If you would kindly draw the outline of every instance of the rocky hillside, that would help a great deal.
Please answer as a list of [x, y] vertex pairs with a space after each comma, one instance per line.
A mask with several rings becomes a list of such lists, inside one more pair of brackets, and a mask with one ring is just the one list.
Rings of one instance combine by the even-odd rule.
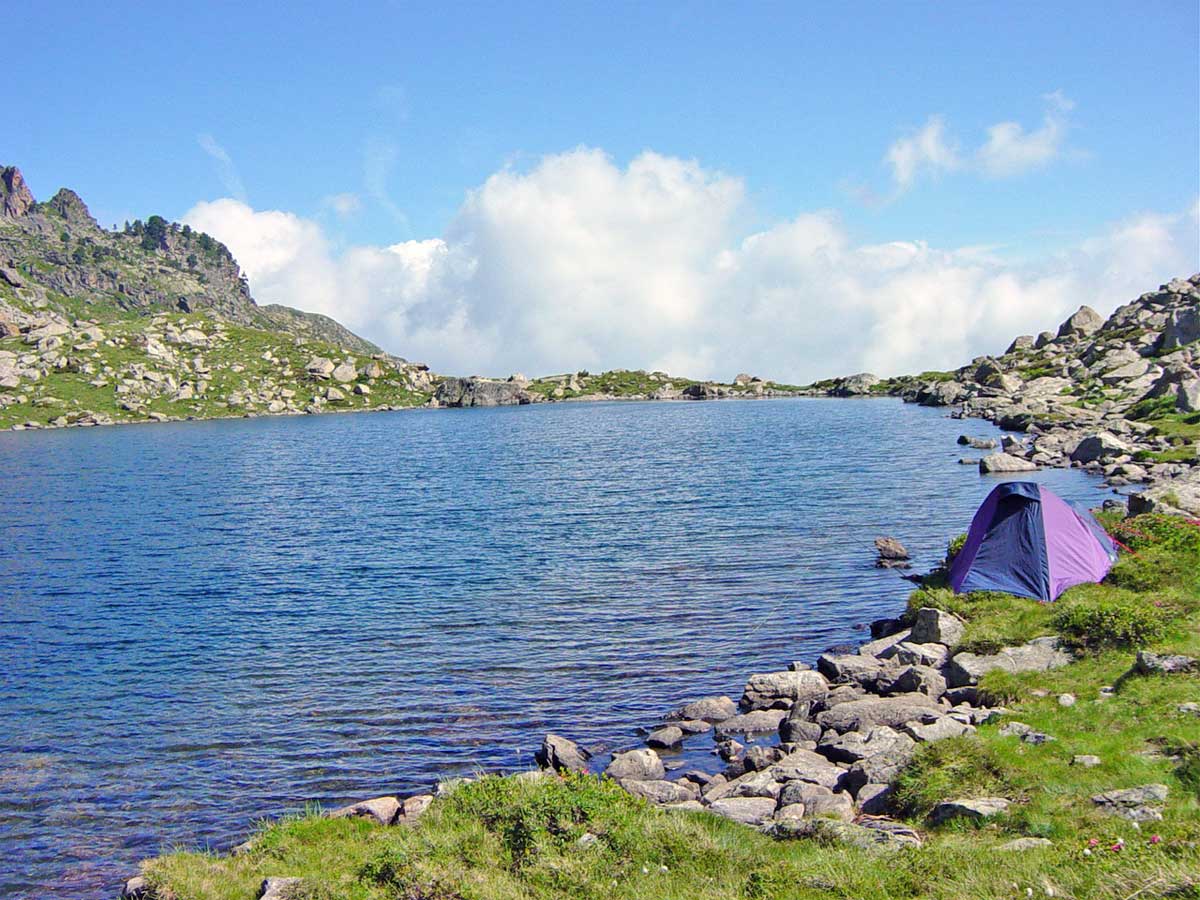
[[1104, 475], [1112, 486], [1144, 485], [1148, 488], [1130, 500], [1133, 511], [1159, 509], [1200, 516], [1200, 463], [1197, 458], [1197, 442], [1200, 437], [1200, 275], [1177, 279], [1118, 308], [1107, 320], [1085, 305], [1054, 332], [1017, 336], [1003, 354], [978, 358], [954, 372], [935, 372], [884, 380], [865, 373], [814, 385], [813, 392], [841, 396], [890, 394], [922, 405], [953, 407], [955, 416], [987, 418], [1002, 428], [1027, 435], [1004, 440], [999, 452], [962, 461], [978, 464], [983, 472], [1020, 472], [1047, 466], [1078, 466]]

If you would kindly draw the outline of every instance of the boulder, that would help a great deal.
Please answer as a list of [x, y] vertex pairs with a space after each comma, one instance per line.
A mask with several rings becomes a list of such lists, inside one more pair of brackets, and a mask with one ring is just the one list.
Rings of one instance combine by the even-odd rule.
[[153, 900], [153, 892], [148, 880], [145, 876], [138, 875], [131, 878], [124, 882], [120, 896], [121, 900]]
[[878, 555], [876, 566], [882, 568], [910, 568], [910, 557], [908, 552], [901, 542], [891, 537], [880, 537], [875, 539], [874, 544]]
[[1164, 328], [1160, 343], [1160, 350], [1172, 350], [1200, 339], [1200, 306], [1194, 303], [1172, 311]]
[[1087, 754], [1077, 754], [1072, 757], [1071, 766], [1080, 766], [1086, 768], [1090, 768], [1098, 766], [1102, 764], [1102, 760], [1098, 756]]
[[980, 678], [989, 671], [1001, 669], [1014, 673], [1032, 671], [1046, 671], [1066, 665], [1074, 660], [1071, 654], [1061, 648], [1056, 637], [1044, 637], [1035, 639], [1024, 645], [1002, 649], [998, 653], [985, 655], [963, 652], [954, 655], [947, 666], [946, 675], [950, 688], [978, 684]]
[[1200, 671], [1200, 660], [1184, 655], [1163, 655], [1139, 649], [1134, 666], [1134, 671], [1138, 674], [1146, 675], [1155, 674], [1177, 674]]
[[1126, 789], [1108, 791], [1092, 796], [1091, 801], [1104, 811], [1134, 821], [1153, 821], [1162, 819], [1161, 807], [1168, 795], [1168, 786], [1161, 784], [1148, 784], [1142, 786]]
[[780, 741], [784, 743], [795, 743], [818, 740], [822, 732], [821, 726], [809, 719], [809, 706], [805, 703], [798, 703], [793, 706], [787, 717], [780, 722], [779, 729]]
[[687, 704], [668, 716], [668, 720], [703, 720], [710, 723], [717, 723], [732, 717], [738, 713], [737, 706], [732, 699], [726, 696], [714, 696], [700, 699]]
[[787, 715], [787, 711], [780, 709], [758, 710], [735, 716], [715, 724], [715, 733], [718, 738], [741, 734], [755, 734], [773, 732], [777, 731], [780, 723]]
[[683, 739], [683, 731], [675, 725], [668, 725], [651, 732], [646, 739], [646, 743], [653, 748], [668, 748], [680, 746]]
[[329, 812], [328, 816], [332, 818], [347, 818], [358, 817], [374, 819], [378, 823], [385, 826], [394, 824], [401, 812], [402, 806], [400, 801], [394, 796], [385, 796], [359, 802]]
[[786, 755], [768, 770], [777, 781], [789, 781], [800, 780], [822, 785], [830, 789], [837, 788], [846, 774], [844, 769], [832, 763], [822, 755], [808, 750], [798, 749]]
[[881, 659], [889, 659], [893, 653], [893, 648], [901, 642], [910, 639], [910, 630], [898, 628], [884, 636], [879, 636], [858, 648], [858, 655], [865, 657], [875, 657]]
[[856, 653], [837, 654], [826, 652], [819, 657], [817, 663], [818, 671], [832, 682], [848, 682], [860, 685], [873, 685], [888, 671], [896, 667], [892, 662]]
[[933, 699], [923, 694], [904, 694], [886, 698], [866, 698], [839, 704], [818, 714], [817, 722], [824, 727], [833, 729], [840, 733], [851, 731], [865, 731], [880, 725], [897, 727], [920, 716], [937, 705]]
[[931, 607], [923, 607], [917, 611], [916, 618], [908, 640], [915, 644], [941, 644], [951, 648], [961, 641], [965, 630], [963, 621], [951, 613]]
[[430, 794], [420, 794], [405, 798], [402, 804], [402, 814], [398, 821], [411, 823], [421, 816], [427, 810], [434, 800], [434, 796]]
[[620, 782], [623, 789], [635, 796], [641, 797], [655, 804], [666, 804], [693, 801], [699, 799], [699, 792], [687, 781], [675, 782], [664, 780], [647, 780], [627, 779]]
[[802, 805], [805, 817], [814, 817], [823, 816], [848, 821], [854, 818], [854, 809], [853, 800], [849, 794], [842, 792], [835, 792], [821, 785], [803, 781], [792, 781], [784, 785], [779, 795], [779, 809], [796, 805]]
[[744, 689], [740, 704], [742, 708], [748, 710], [778, 708], [789, 708], [797, 702], [812, 701], [823, 699], [828, 691], [828, 683], [823, 675], [814, 671], [783, 671], [751, 675]]
[[902, 665], [916, 665], [927, 666], [940, 669], [949, 658], [950, 652], [948, 647], [941, 643], [916, 643], [908, 641], [903, 641], [896, 644], [892, 650], [890, 658]]
[[918, 847], [922, 844], [919, 835], [909, 827], [893, 820], [864, 818], [858, 823], [851, 823], [825, 818], [804, 818], [786, 817], [775, 822], [768, 832], [777, 839], [812, 839], [825, 844], [839, 844], [865, 850], [896, 851], [909, 847]]
[[605, 774], [617, 781], [630, 780], [662, 780], [665, 775], [665, 768], [660, 758], [652, 749], [637, 749], [615, 754], [605, 770]]
[[856, 796], [856, 800], [862, 813], [868, 815], [880, 815], [888, 812], [890, 805], [890, 799], [894, 791], [890, 784], [868, 784], [859, 788]]
[[531, 400], [530, 396], [518, 383], [474, 378], [447, 377], [442, 380], [435, 392], [434, 397], [442, 407], [489, 407], [528, 404]]
[[1004, 354], [1007, 355], [1022, 350], [1033, 349], [1036, 338], [1032, 335], [1018, 335], [1010, 344]]
[[829, 392], [833, 396], [845, 397], [870, 395], [872, 387], [881, 381], [878, 377], [870, 373], [861, 373], [837, 379]]
[[909, 665], [898, 670], [893, 674], [879, 680], [878, 685], [880, 693], [884, 695], [909, 694], [918, 693], [926, 695], [935, 701], [945, 693], [947, 686], [946, 680], [937, 669], [925, 666]]
[[308, 375], [320, 378], [328, 378], [335, 369], [335, 365], [331, 360], [321, 357], [315, 357], [306, 364], [306, 371]]
[[868, 784], [891, 784], [911, 760], [915, 751], [916, 743], [907, 735], [898, 734], [886, 748], [854, 763], [846, 774], [842, 783], [843, 787], [856, 795]]
[[974, 821], [980, 821], [1004, 813], [1011, 803], [1007, 799], [992, 797], [973, 799], [959, 799], [936, 804], [930, 815], [930, 822], [934, 825], [939, 825], [954, 819], [966, 819]]
[[1133, 451], [1127, 444], [1109, 432], [1102, 431], [1083, 438], [1069, 456], [1071, 460], [1083, 464], [1129, 454]]
[[773, 818], [776, 807], [776, 801], [771, 798], [724, 798], [714, 802], [708, 807], [709, 811], [716, 814], [744, 824], [755, 826], [761, 825]]
[[1005, 473], [1032, 471], [1037, 470], [1038, 466], [1030, 461], [1002, 452], [986, 455], [979, 460], [979, 469], [982, 474]]
[[294, 900], [301, 895], [304, 885], [304, 879], [293, 877], [267, 877], [261, 884], [257, 896], [258, 900]]
[[864, 733], [855, 731], [839, 734], [830, 731], [818, 744], [816, 752], [832, 761], [851, 764], [885, 753], [892, 752], [898, 748], [904, 751], [911, 751], [913, 744], [912, 739], [887, 726], [879, 726]]
[[1081, 337], [1093, 334], [1103, 326], [1105, 320], [1093, 309], [1084, 305], [1060, 325], [1057, 336], [1061, 338], [1075, 336]]
[[341, 383], [348, 383], [353, 381], [357, 378], [358, 374], [356, 366], [351, 362], [345, 361], [335, 367], [330, 374], [333, 379]]
[[[1200, 517], [1200, 476], [1191, 476], [1186, 479], [1178, 478], [1156, 484], [1139, 493], [1133, 494], [1129, 497], [1128, 509], [1130, 516], [1153, 512]], [[1200, 468], [1193, 468], [1191, 472], [1200, 473]]]
[[958, 736], [974, 733], [975, 729], [972, 725], [960, 722], [948, 715], [946, 716], [931, 716], [924, 720], [916, 720], [906, 723], [901, 727], [903, 732], [918, 743], [932, 742]]
[[575, 771], [584, 772], [588, 771], [588, 761], [591, 757], [591, 753], [571, 740], [552, 734], [546, 734], [540, 748], [535, 754], [535, 760], [540, 768], [558, 771]]

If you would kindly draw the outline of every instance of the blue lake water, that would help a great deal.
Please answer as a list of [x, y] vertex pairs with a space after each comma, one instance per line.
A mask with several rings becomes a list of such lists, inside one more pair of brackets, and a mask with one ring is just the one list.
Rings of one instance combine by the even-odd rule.
[[[911, 586], [894, 572], [874, 569], [873, 537], [889, 533], [905, 541], [920, 571], [934, 564], [996, 481], [958, 464], [957, 434], [996, 435], [992, 426], [889, 400], [789, 400], [709, 403], [613, 403], [243, 420], [0, 435], [0, 518], [6, 539], [0, 559], [0, 895], [19, 898], [114, 897], [138, 859], [178, 844], [224, 848], [244, 837], [253, 821], [318, 801], [326, 805], [426, 787], [439, 776], [527, 764], [548, 729], [603, 750], [637, 743], [637, 730], [680, 702], [711, 693], [739, 694], [747, 674], [810, 659], [827, 645], [862, 639], [861, 622], [898, 613]], [[1069, 500], [1098, 504], [1108, 494], [1077, 470], [1034, 475]]]

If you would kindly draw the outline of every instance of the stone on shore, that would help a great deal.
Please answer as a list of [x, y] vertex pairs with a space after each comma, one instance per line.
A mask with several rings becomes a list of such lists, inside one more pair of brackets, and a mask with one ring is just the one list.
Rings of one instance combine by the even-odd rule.
[[783, 787], [779, 797], [779, 809], [800, 804], [803, 808], [803, 816], [808, 817], [824, 816], [849, 821], [854, 818], [854, 807], [853, 800], [849, 794], [842, 792], [835, 792], [819, 784], [797, 780], [788, 782]]
[[733, 797], [717, 800], [708, 806], [708, 810], [713, 813], [743, 824], [755, 826], [761, 825], [773, 818], [776, 808], [776, 801], [771, 798]]
[[719, 723], [738, 714], [737, 704], [728, 696], [715, 696], [700, 699], [687, 704], [668, 716], [668, 720], [701, 720], [714, 724]]
[[823, 700], [828, 690], [828, 684], [824, 676], [814, 670], [784, 671], [751, 675], [745, 687], [740, 706], [746, 710], [755, 710], [775, 708], [789, 708], [796, 702]]
[[715, 725], [715, 734], [719, 738], [742, 734], [759, 734], [777, 731], [780, 723], [787, 715], [787, 710], [781, 709], [771, 709], [769, 710], [757, 710], [731, 717]]
[[605, 774], [617, 781], [630, 780], [662, 780], [665, 775], [665, 768], [660, 758], [652, 749], [637, 749], [614, 754], [613, 758], [605, 770]]
[[586, 771], [592, 754], [571, 740], [552, 734], [547, 734], [544, 738], [541, 746], [535, 754], [535, 760], [540, 768], [558, 771]]
[[629, 793], [646, 799], [655, 804], [669, 804], [697, 800], [700, 793], [687, 781], [674, 782], [661, 779], [655, 780], [625, 779], [620, 782], [621, 786]]
[[962, 651], [951, 658], [946, 671], [948, 682], [951, 688], [978, 684], [980, 678], [989, 671], [1000, 669], [1014, 673], [1034, 671], [1046, 671], [1066, 665], [1072, 661], [1072, 655], [1061, 648], [1056, 637], [1042, 637], [1016, 647], [1004, 648], [996, 654], [976, 654]]
[[903, 694], [888, 698], [866, 698], [840, 704], [818, 714], [817, 722], [824, 727], [831, 728], [840, 733], [851, 731], [864, 731], [876, 726], [886, 725], [893, 728], [915, 719], [937, 707], [936, 701], [924, 694]]
[[668, 725], [651, 732], [646, 739], [646, 743], [652, 748], [670, 748], [679, 746], [682, 742], [684, 733], [677, 725]]
[[956, 616], [948, 612], [930, 607], [924, 607], [918, 610], [908, 641], [914, 644], [940, 644], [952, 647], [961, 642], [965, 629], [964, 623]]
[[402, 809], [402, 803], [394, 796], [385, 796], [371, 799], [352, 804], [330, 811], [327, 815], [331, 818], [349, 818], [358, 817], [374, 819], [377, 823], [386, 826], [394, 824]]
[[1038, 469], [1037, 465], [1027, 460], [1002, 452], [986, 455], [979, 460], [979, 469], [982, 474], [1007, 473], [1034, 471]]

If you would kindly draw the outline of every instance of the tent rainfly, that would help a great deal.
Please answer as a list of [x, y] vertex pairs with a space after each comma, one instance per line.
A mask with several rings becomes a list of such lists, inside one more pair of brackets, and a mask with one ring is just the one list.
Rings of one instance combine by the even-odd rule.
[[1090, 512], [1079, 512], [1048, 489], [1034, 482], [1011, 481], [999, 485], [991, 492], [975, 514], [965, 543], [950, 565], [950, 585], [956, 593], [984, 590], [994, 590], [1046, 601], [1055, 600], [1063, 591], [1077, 584], [1101, 581], [1117, 558], [1115, 545]]

